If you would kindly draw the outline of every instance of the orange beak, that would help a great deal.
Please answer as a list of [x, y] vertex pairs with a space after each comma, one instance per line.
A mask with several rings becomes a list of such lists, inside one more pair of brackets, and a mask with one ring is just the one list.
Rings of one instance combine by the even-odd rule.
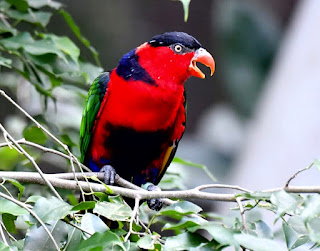
[[204, 79], [205, 78], [205, 74], [197, 67], [196, 62], [197, 62], [201, 63], [210, 68], [211, 72], [211, 76], [212, 76], [215, 70], [215, 62], [211, 54], [204, 49], [202, 48], [198, 48], [200, 49], [197, 49], [194, 56], [191, 60], [188, 70], [190, 73], [190, 75]]

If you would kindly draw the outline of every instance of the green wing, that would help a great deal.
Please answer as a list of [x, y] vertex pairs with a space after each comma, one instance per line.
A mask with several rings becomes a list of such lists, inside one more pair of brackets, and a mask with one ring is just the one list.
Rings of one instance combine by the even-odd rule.
[[81, 160], [82, 164], [84, 162], [86, 153], [88, 149], [96, 120], [104, 98], [107, 92], [108, 85], [110, 78], [109, 71], [98, 76], [93, 82], [88, 93], [86, 103], [83, 112], [80, 130], [80, 144]]

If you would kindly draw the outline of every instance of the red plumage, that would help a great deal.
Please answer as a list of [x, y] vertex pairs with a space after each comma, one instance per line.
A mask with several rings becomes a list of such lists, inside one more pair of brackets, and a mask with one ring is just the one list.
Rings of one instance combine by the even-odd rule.
[[[191, 76], [204, 77], [203, 73], [195, 66], [195, 60], [208, 65], [214, 72], [214, 62], [212, 56], [202, 48], [194, 38], [184, 33], [163, 33], [160, 38], [156, 37], [124, 56], [117, 68], [111, 71], [105, 92], [90, 135], [90, 143], [81, 148], [84, 158], [85, 164], [89, 165], [91, 169], [101, 168], [107, 164], [112, 165], [119, 175], [139, 185], [149, 182], [157, 184], [160, 180], [175, 154], [176, 148], [185, 130], [185, 107], [184, 82]], [[87, 123], [84, 118], [82, 124]], [[99, 81], [95, 82], [99, 85]]]

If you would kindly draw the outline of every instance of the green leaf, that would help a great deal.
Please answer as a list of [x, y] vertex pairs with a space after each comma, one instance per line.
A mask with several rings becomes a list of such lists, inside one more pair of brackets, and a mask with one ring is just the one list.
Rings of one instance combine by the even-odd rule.
[[59, 48], [57, 44], [50, 38], [46, 38], [38, 40], [34, 40], [30, 34], [31, 33], [25, 32], [23, 32], [18, 35], [13, 37], [12, 37], [0, 40], [0, 44], [2, 44], [5, 48], [9, 50], [13, 50], [24, 49], [26, 52], [36, 56], [48, 54], [54, 54], [56, 55], [66, 63], [68, 63], [68, 61], [65, 55]]
[[0, 11], [4, 11], [3, 12], [10, 8], [12, 6], [10, 4], [5, 1], [0, 1]]
[[7, 181], [11, 183], [13, 185], [18, 188], [19, 191], [18, 196], [18, 200], [21, 200], [21, 197], [24, 191], [24, 186], [23, 186], [17, 181], [13, 179], [5, 178], [1, 178], [4, 180], [2, 181]]
[[72, 205], [72, 206], [76, 206], [78, 204], [78, 200], [75, 194], [71, 193], [72, 194], [69, 194], [66, 196], [68, 203]]
[[60, 37], [53, 34], [42, 34], [44, 38], [48, 38], [52, 40], [55, 44], [56, 48], [57, 48], [64, 53], [70, 56], [75, 63], [78, 64], [78, 59], [80, 55], [80, 50], [68, 37], [64, 36]]
[[10, 26], [8, 26], [1, 21], [0, 22], [0, 34], [5, 33], [11, 33], [11, 35], [16, 36], [17, 34], [17, 30], [15, 29]]
[[184, 12], [184, 21], [187, 22], [189, 13], [189, 7], [191, 0], [174, 0], [176, 1], [180, 1], [182, 3]]
[[[19, 250], [23, 250], [25, 239], [20, 239], [22, 240], [12, 241], [11, 242], [11, 247], [15, 247]], [[1, 247], [0, 249], [1, 251]], [[12, 251], [12, 249], [10, 250]]]
[[116, 221], [128, 221], [129, 219], [132, 215], [132, 210], [128, 205], [117, 203], [102, 202], [98, 202], [95, 207], [93, 211], [93, 212], [101, 215], [111, 220]]
[[48, 54], [50, 53], [58, 55], [61, 58], [66, 62], [67, 62], [67, 60], [64, 55], [57, 46], [52, 39], [48, 38], [44, 38], [46, 39], [36, 40], [32, 43], [30, 43], [23, 45], [23, 47], [25, 50], [27, 52], [33, 55], [39, 55]]
[[27, 199], [25, 203], [35, 203], [41, 198], [43, 197], [38, 195], [37, 195], [33, 195], [31, 196]]
[[0, 240], [0, 251], [11, 251], [10, 247], [6, 245], [2, 242]]
[[296, 215], [294, 215], [289, 218], [287, 222], [297, 233], [303, 234], [307, 234], [308, 232], [306, 228], [305, 224], [303, 220], [300, 216]]
[[211, 173], [205, 165], [197, 164], [186, 160], [180, 159], [182, 158], [175, 157], [172, 162], [175, 163], [184, 165], [189, 166], [196, 167], [201, 169], [209, 176], [212, 181], [217, 181], [216, 177]]
[[145, 236], [144, 236], [137, 241], [137, 244], [140, 248], [145, 249], [154, 249], [154, 237], [151, 235], [147, 235]]
[[189, 13], [189, 7], [191, 0], [180, 0], [183, 6], [184, 12], [184, 21], [187, 22]]
[[257, 233], [258, 237], [270, 239], [273, 239], [273, 235], [272, 231], [268, 225], [263, 221], [260, 220], [255, 223], [256, 228], [255, 232]]
[[294, 212], [297, 208], [300, 203], [301, 203], [303, 199], [298, 195], [294, 194], [289, 194], [283, 190], [272, 194], [270, 199], [273, 204], [277, 206], [277, 215], [280, 216], [286, 213]]
[[69, 204], [63, 201], [62, 201], [55, 197], [52, 197], [48, 199], [46, 198], [40, 198], [36, 203], [33, 210], [41, 219], [43, 222], [48, 223], [54, 222], [60, 219], [62, 219], [67, 215], [69, 214], [72, 208]]
[[82, 75], [85, 79], [87, 84], [91, 84], [97, 76], [101, 74], [103, 72], [103, 68], [97, 66], [90, 63], [79, 60], [79, 66], [81, 73], [82, 71]]
[[244, 193], [240, 195], [248, 199], [261, 200], [269, 200], [272, 194], [271, 193], [259, 192], [255, 192], [251, 193]]
[[231, 245], [237, 247], [239, 246], [238, 242], [234, 237], [235, 234], [239, 234], [241, 232], [240, 231], [224, 227], [222, 224], [214, 222], [207, 222], [195, 227], [192, 227], [188, 229], [189, 231], [194, 232], [200, 229], [203, 229], [207, 231], [213, 238], [215, 240], [222, 245]]
[[75, 206], [70, 210], [75, 211], [87, 210], [92, 209], [94, 208], [96, 203], [93, 201], [85, 201], [83, 202], [82, 202]]
[[[119, 195], [111, 196], [110, 194], [108, 197], [109, 202], [118, 203], [124, 204], [123, 203], [123, 198]], [[100, 200], [101, 202], [101, 199]]]
[[52, 15], [50, 12], [38, 11], [33, 11], [30, 9], [28, 9], [28, 12], [21, 12], [16, 10], [12, 10], [12, 9], [7, 11], [7, 15], [12, 18], [18, 20], [40, 25], [42, 28], [46, 27], [49, 22]]
[[1, 158], [0, 168], [1, 170], [6, 171], [13, 170], [16, 164], [19, 162], [20, 158], [20, 153], [15, 149], [7, 147], [2, 147], [4, 148], [0, 148], [0, 160]]
[[[41, 251], [44, 250], [56, 250], [51, 238], [49, 237], [47, 233], [42, 226], [38, 227], [35, 224], [27, 233], [26, 235], [24, 248], [23, 250]], [[58, 220], [54, 222], [54, 223], [50, 225], [46, 225], [52, 234], [55, 240], [58, 244], [66, 239], [68, 232], [68, 228], [66, 223]]]
[[291, 226], [284, 222], [282, 224], [282, 228], [285, 236], [286, 244], [289, 250], [291, 250], [300, 246], [308, 242], [309, 240], [308, 236], [304, 235], [298, 235]]
[[261, 238], [247, 234], [238, 234], [234, 235], [235, 240], [242, 246], [251, 250], [258, 251], [267, 251], [274, 250], [281, 251], [285, 251], [286, 249], [277, 242], [273, 240], [262, 238]]
[[[51, 90], [47, 90], [43, 88], [38, 84], [37, 83], [33, 83], [34, 86], [39, 93], [46, 97], [48, 97], [52, 98], [53, 101], [55, 101], [55, 99], [52, 95], [52, 94]], [[45, 106], [46, 108], [46, 105]]]
[[301, 218], [305, 221], [312, 218], [317, 217], [320, 215], [320, 195], [318, 194], [314, 194], [312, 195], [308, 195], [304, 202], [304, 209], [301, 214]]
[[100, 201], [109, 201], [109, 197], [106, 193], [100, 192], [95, 192], [92, 194], [99, 198]]
[[307, 223], [307, 227], [309, 231], [310, 235], [309, 236], [311, 240], [319, 244], [320, 242], [320, 219], [318, 218], [313, 218]]
[[72, 251], [76, 250], [77, 247], [83, 239], [83, 235], [81, 230], [74, 228], [70, 226], [69, 225], [68, 240], [68, 241], [65, 247], [64, 246], [64, 250], [68, 251]]
[[118, 247], [122, 249], [120, 250], [126, 250], [122, 242], [117, 235], [110, 231], [107, 231], [103, 233], [96, 233], [86, 240], [81, 241], [79, 245], [75, 250], [80, 251], [84, 251], [93, 250], [97, 251], [98, 250], [113, 250], [113, 248]]
[[313, 164], [313, 166], [314, 164], [319, 171], [320, 171], [320, 159], [319, 161], [318, 159], [314, 161]]
[[41, 8], [45, 6], [48, 6], [57, 10], [61, 8], [62, 6], [62, 4], [58, 2], [50, 0], [27, 0], [29, 4], [29, 6], [37, 9]]
[[48, 138], [46, 134], [45, 134], [43, 130], [34, 125], [29, 125], [31, 126], [27, 126], [23, 131], [23, 137], [28, 141], [30, 141], [38, 144], [43, 145], [45, 144]]
[[200, 218], [188, 218], [184, 217], [177, 223], [171, 223], [169, 222], [164, 225], [162, 229], [163, 230], [170, 230], [181, 231], [182, 229], [186, 229], [192, 227], [198, 226], [207, 222], [207, 221], [199, 217]]
[[93, 179], [91, 180], [95, 181], [103, 185], [106, 189], [106, 193], [111, 194], [113, 194], [114, 193], [112, 189], [107, 185], [103, 182], [98, 179], [97, 176], [92, 176], [88, 178]]
[[90, 213], [86, 213], [82, 218], [81, 223], [81, 227], [88, 232], [92, 234], [93, 234], [96, 232], [104, 232], [108, 230], [109, 230], [109, 228], [100, 218], [95, 215]]
[[34, 41], [30, 33], [26, 32], [22, 32], [16, 36], [0, 40], [0, 44], [1, 44], [6, 48], [9, 50], [18, 50], [18, 49], [23, 47], [24, 44], [33, 43]]
[[11, 214], [4, 213], [3, 215], [2, 213], [2, 220], [6, 228], [6, 229], [8, 232], [17, 234], [16, 225], [15, 227], [15, 222], [14, 222], [17, 218], [18, 217]]
[[25, 209], [19, 206], [12, 202], [2, 198], [0, 198], [0, 214], [7, 213], [16, 216], [28, 214], [30, 213]]
[[200, 235], [195, 233], [190, 233], [186, 232], [181, 234], [177, 236], [169, 237], [167, 238], [164, 246], [165, 250], [173, 250], [171, 251], [180, 250], [188, 250], [191, 248], [198, 248], [208, 242], [209, 241]]
[[7, 2], [14, 6], [18, 11], [25, 12], [27, 11], [29, 6], [28, 7], [28, 3], [24, 0], [6, 0], [6, 2]]
[[81, 42], [84, 45], [90, 50], [94, 57], [97, 65], [99, 66], [101, 65], [98, 58], [98, 54], [96, 50], [91, 46], [90, 42], [86, 38], [82, 36], [80, 29], [76, 24], [70, 14], [63, 10], [61, 10], [58, 12], [62, 15], [69, 27], [76, 36]]
[[169, 173], [168, 170], [164, 175], [159, 184], [157, 185], [163, 190], [168, 190], [177, 189], [182, 190], [186, 189], [186, 187], [183, 183], [182, 177], [178, 174]]
[[60, 137], [61, 141], [69, 147], [69, 149], [75, 146], [76, 146], [78, 145], [74, 143], [69, 136], [70, 135], [64, 134], [63, 133]]
[[159, 213], [160, 215], [164, 215], [169, 216], [175, 218], [180, 218], [180, 217], [185, 215], [196, 214], [203, 210], [202, 209], [202, 208], [190, 202], [186, 201], [182, 201], [175, 203], [167, 207], [162, 209]]
[[11, 68], [12, 60], [7, 58], [5, 58], [1, 56], [0, 57], [0, 66], [4, 66], [8, 68]]

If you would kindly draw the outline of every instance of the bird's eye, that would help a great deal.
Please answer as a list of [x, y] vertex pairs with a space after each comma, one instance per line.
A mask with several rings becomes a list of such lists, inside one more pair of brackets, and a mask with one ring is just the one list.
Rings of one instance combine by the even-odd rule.
[[183, 49], [181, 45], [179, 44], [178, 44], [174, 46], [174, 51], [178, 53], [180, 53], [182, 50]]

